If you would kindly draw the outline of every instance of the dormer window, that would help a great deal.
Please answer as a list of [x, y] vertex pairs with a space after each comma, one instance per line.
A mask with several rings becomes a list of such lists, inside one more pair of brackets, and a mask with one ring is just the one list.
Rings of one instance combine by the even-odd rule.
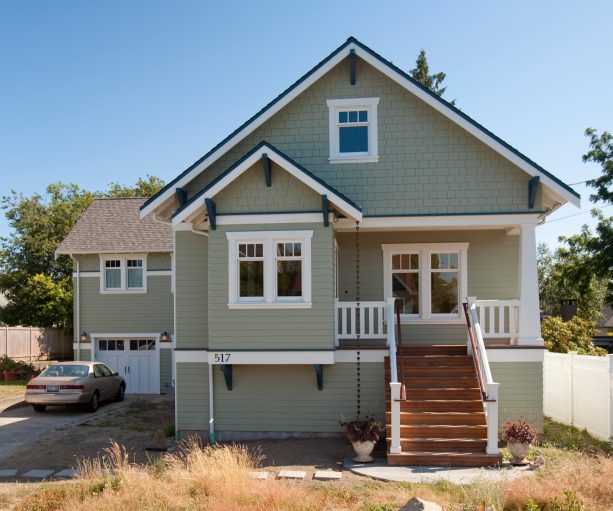
[[330, 149], [330, 163], [345, 163], [374, 162], [378, 161], [378, 142], [377, 109], [379, 98], [360, 98], [356, 99], [347, 99], [327, 100], [329, 111]]

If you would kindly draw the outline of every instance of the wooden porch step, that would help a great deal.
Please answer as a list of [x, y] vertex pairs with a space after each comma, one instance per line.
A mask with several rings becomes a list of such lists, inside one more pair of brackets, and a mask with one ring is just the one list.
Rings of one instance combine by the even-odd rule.
[[[478, 381], [476, 376], [465, 376], [451, 375], [447, 376], [442, 374], [435, 378], [428, 378], [412, 376], [405, 376], [404, 381], [405, 386], [407, 389], [422, 389], [427, 388], [431, 389], [448, 388], [460, 388], [467, 389], [478, 388]], [[389, 381], [389, 377], [386, 376], [386, 381]]]
[[474, 367], [470, 365], [458, 366], [446, 366], [442, 365], [436, 366], [416, 366], [412, 367], [405, 365], [404, 367], [405, 377], [424, 377], [449, 378], [457, 376], [471, 376], [476, 375]]
[[430, 345], [412, 346], [402, 345], [399, 350], [399, 354], [406, 356], [440, 355], [467, 355], [467, 349], [465, 345]]
[[[481, 401], [481, 394], [479, 388], [475, 386], [474, 388], [461, 388], [451, 387], [429, 388], [412, 388], [407, 394], [407, 398], [410, 400], [439, 400], [452, 401], [456, 400], [461, 401], [474, 400]], [[387, 384], [385, 393], [387, 402], [390, 398], [389, 384]]]
[[[454, 438], [401, 438], [400, 443], [403, 451], [419, 451], [442, 452], [485, 452], [487, 441], [486, 439]], [[386, 441], [388, 450], [392, 439], [388, 437]]]
[[[424, 400], [426, 399], [418, 400], [409, 399], [400, 402], [400, 408], [401, 412], [476, 412], [483, 412], [483, 405], [481, 400], [448, 400], [440, 399]], [[389, 399], [387, 403], [389, 406]]]
[[502, 463], [502, 455], [490, 455], [479, 452], [442, 452], [420, 451], [409, 451], [398, 454], [387, 454], [387, 460], [389, 465], [400, 466], [411, 466], [416, 465], [431, 466], [491, 467], [498, 466]]
[[[407, 355], [403, 355], [402, 358], [405, 368], [419, 367], [450, 366], [468, 366], [473, 367], [472, 357], [465, 355], [425, 355], [419, 356]], [[389, 357], [385, 357], [385, 363], [386, 367], [389, 367]], [[397, 357], [398, 361], [401, 357]]]
[[[401, 438], [450, 438], [483, 439], [487, 438], [487, 427], [485, 424], [479, 425], [400, 425], [400, 434]], [[391, 426], [388, 422], [386, 426], [387, 435], [391, 438]]]
[[[446, 412], [400, 412], [400, 424], [404, 425], [485, 425], [485, 415], [483, 411], [479, 412]], [[391, 412], [386, 412], [386, 421], [391, 424]]]

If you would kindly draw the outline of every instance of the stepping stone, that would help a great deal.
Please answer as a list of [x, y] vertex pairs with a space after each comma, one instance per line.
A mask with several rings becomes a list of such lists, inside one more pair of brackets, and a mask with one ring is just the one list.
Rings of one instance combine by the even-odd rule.
[[15, 477], [17, 474], [17, 470], [0, 470], [0, 478], [2, 478]]
[[327, 470], [325, 471], [316, 471], [313, 478], [317, 480], [327, 481], [328, 480], [340, 480], [342, 476], [342, 473], [337, 471]]
[[54, 474], [54, 477], [71, 478], [77, 477], [76, 476], [76, 474], [74, 470], [70, 468], [66, 469], [64, 469]]
[[23, 474], [21, 474], [21, 477], [28, 478], [35, 478], [42, 479], [47, 478], [54, 474], [55, 470], [47, 470], [35, 469], [27, 472]]
[[269, 472], [261, 471], [254, 471], [249, 473], [249, 476], [254, 479], [262, 480], [266, 480], [268, 477]]
[[283, 470], [279, 472], [278, 477], [280, 479], [285, 479], [304, 480], [306, 473], [305, 471], [297, 471]]

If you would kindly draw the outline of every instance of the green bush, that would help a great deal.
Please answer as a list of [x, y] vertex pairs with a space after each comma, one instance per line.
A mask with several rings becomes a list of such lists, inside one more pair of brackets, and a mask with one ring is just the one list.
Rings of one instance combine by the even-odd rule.
[[4, 371], [11, 372], [15, 371], [19, 368], [18, 363], [9, 357], [5, 355], [5, 356], [0, 357], [0, 371]]
[[606, 350], [596, 347], [593, 342], [593, 336], [596, 331], [595, 323], [576, 316], [569, 321], [565, 323], [560, 316], [551, 316], [546, 318], [542, 321], [541, 328], [542, 334], [547, 350], [558, 353], [566, 353], [574, 351], [582, 355], [592, 355], [603, 356], [607, 354]]

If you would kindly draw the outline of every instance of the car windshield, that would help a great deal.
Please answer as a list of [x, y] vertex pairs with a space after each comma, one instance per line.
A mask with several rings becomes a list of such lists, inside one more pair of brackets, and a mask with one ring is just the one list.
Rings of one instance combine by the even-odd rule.
[[89, 372], [89, 367], [85, 365], [78, 365], [56, 364], [49, 367], [42, 372], [40, 376], [43, 377], [86, 377]]

